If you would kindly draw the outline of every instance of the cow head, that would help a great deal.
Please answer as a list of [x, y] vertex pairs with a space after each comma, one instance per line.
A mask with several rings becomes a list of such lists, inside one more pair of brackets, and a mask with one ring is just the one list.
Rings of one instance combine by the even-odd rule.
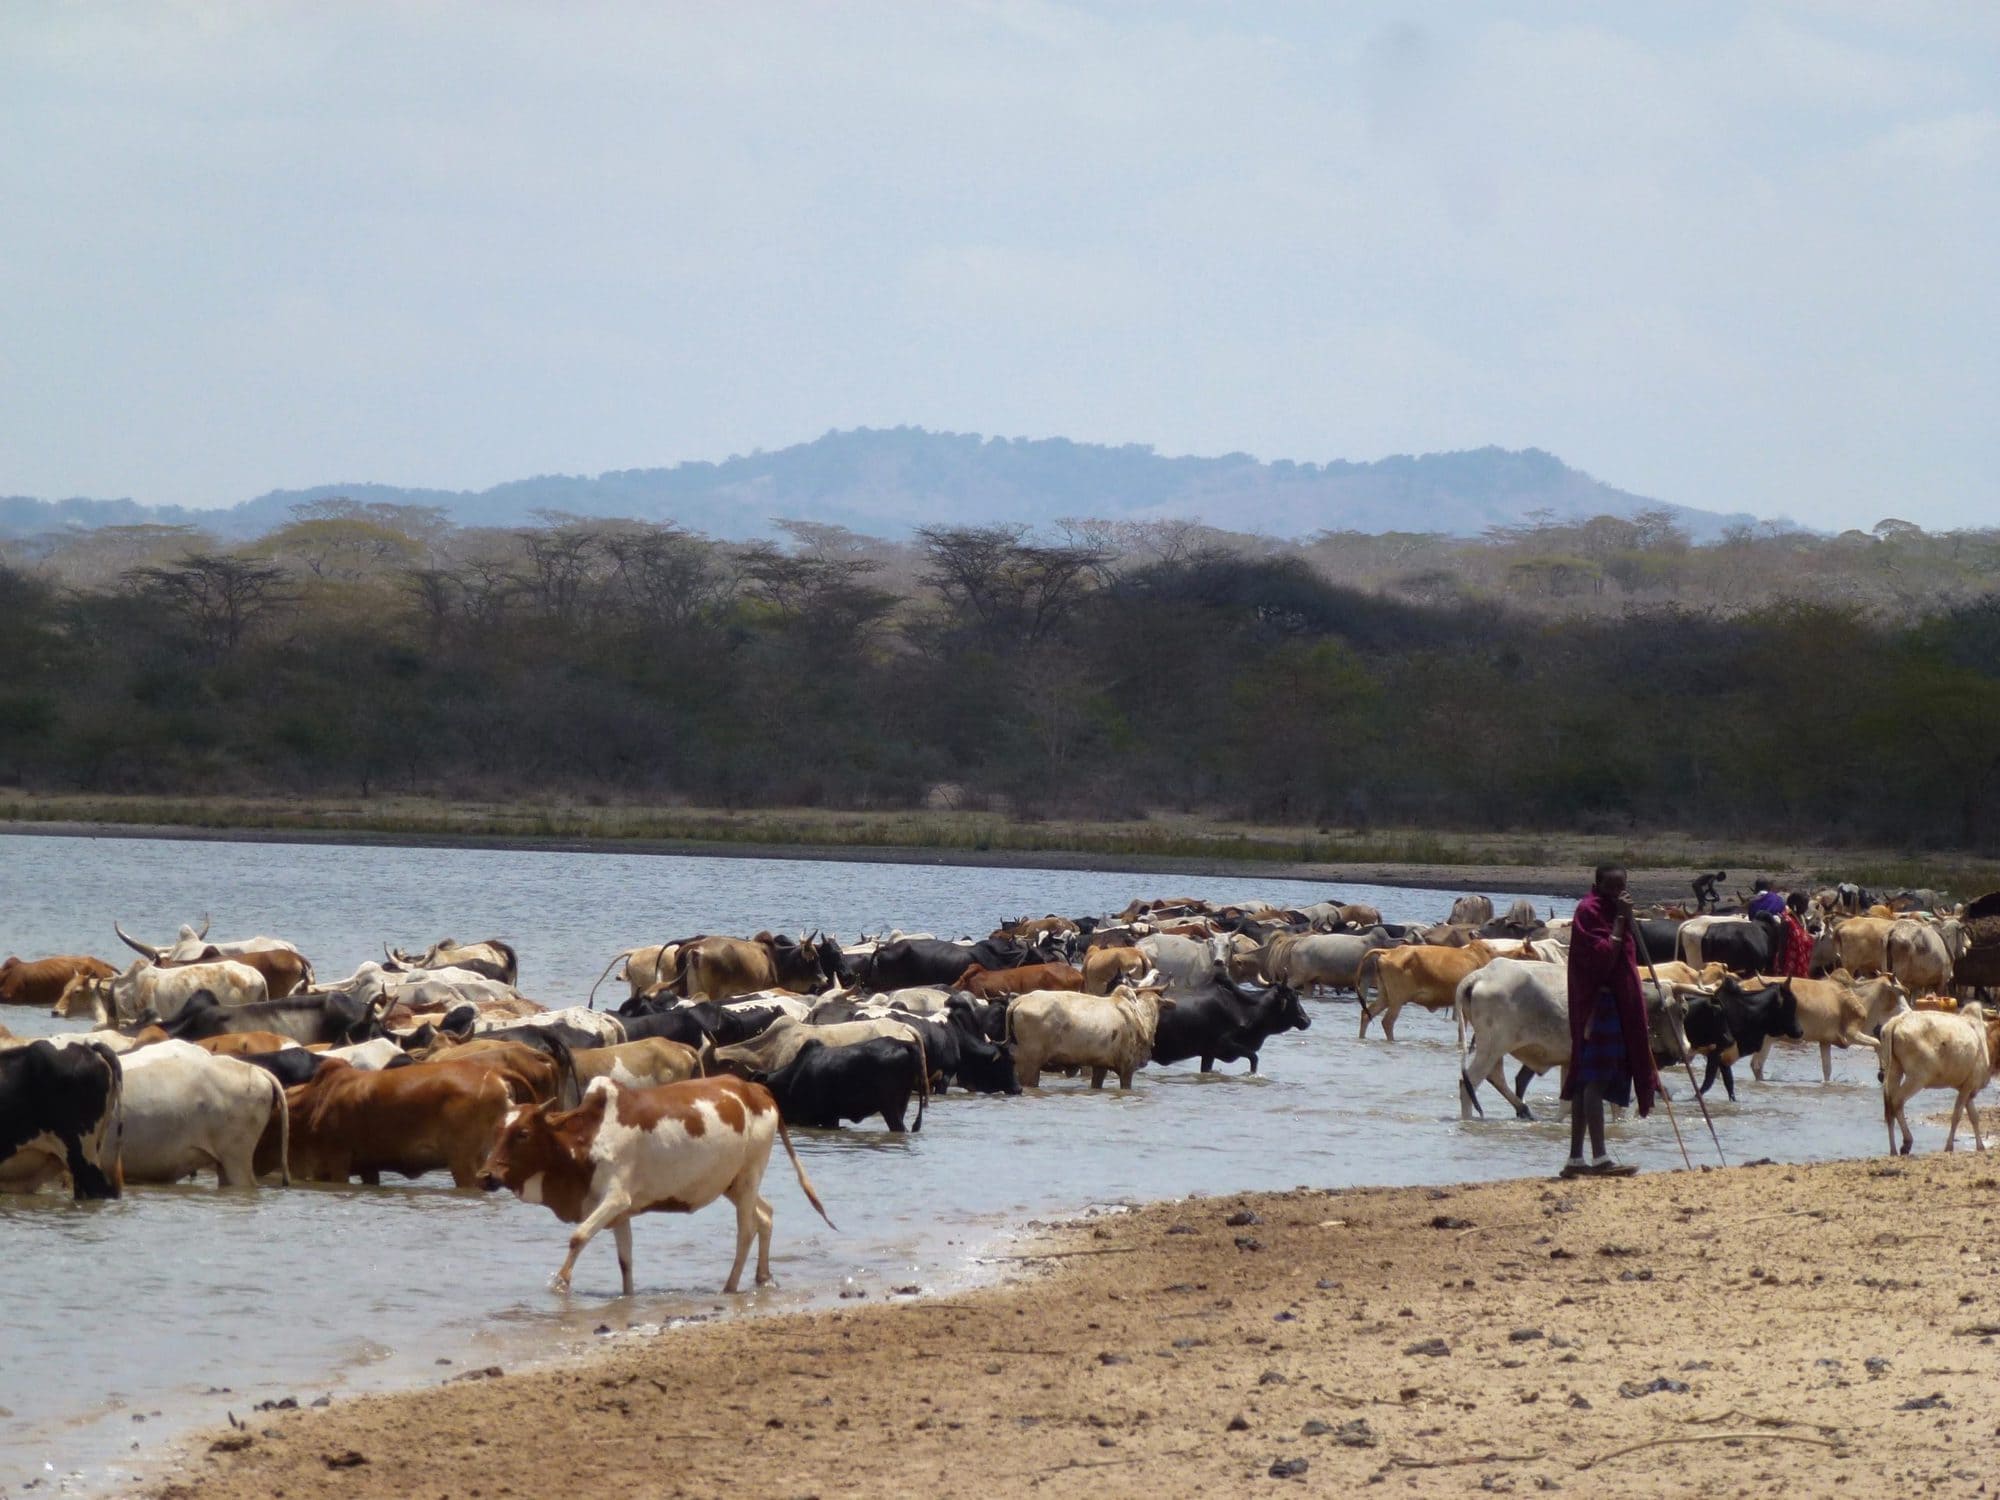
[[544, 1104], [519, 1106], [509, 1111], [476, 1179], [485, 1192], [510, 1191], [528, 1202], [546, 1204], [565, 1222], [578, 1222], [589, 1179], [589, 1167], [580, 1161], [577, 1146], [559, 1127], [566, 1121], [554, 1105]]
[[982, 1039], [961, 1036], [958, 1041], [959, 1063], [956, 1078], [961, 1085], [973, 1092], [1017, 1096], [1022, 1092], [1015, 1069], [1012, 1043], [991, 1043]]
[[1281, 1023], [1280, 1030], [1310, 1030], [1311, 1020], [1298, 994], [1286, 985], [1280, 984], [1273, 987], [1269, 994], [1275, 1004], [1276, 1017]]
[[825, 987], [843, 987], [852, 985], [856, 978], [852, 964], [839, 941], [830, 935], [819, 935], [814, 946]]

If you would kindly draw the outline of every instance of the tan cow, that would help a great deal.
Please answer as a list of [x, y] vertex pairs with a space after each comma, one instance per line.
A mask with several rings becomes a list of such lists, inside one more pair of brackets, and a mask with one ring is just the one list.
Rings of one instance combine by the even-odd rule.
[[1083, 957], [1083, 988], [1086, 993], [1101, 996], [1107, 995], [1121, 983], [1142, 979], [1152, 966], [1145, 951], [1135, 946], [1105, 946], [1088, 950]]
[[1081, 991], [1086, 987], [1084, 972], [1067, 962], [1024, 965], [1009, 969], [988, 969], [976, 963], [970, 965], [952, 982], [953, 991], [966, 991], [981, 999], [994, 999], [1043, 989]]
[[1134, 1073], [1151, 1059], [1160, 1012], [1175, 1004], [1154, 987], [1137, 988], [1127, 985], [1101, 997], [1062, 991], [1036, 991], [1012, 999], [1006, 1017], [1006, 1036], [1013, 1044], [1017, 1080], [1025, 1088], [1038, 1086], [1043, 1069], [1069, 1067], [1091, 1069], [1093, 1090], [1101, 1088], [1108, 1074], [1117, 1074], [1120, 1089], [1130, 1089]]
[[[1792, 995], [1804, 1042], [1819, 1044], [1823, 1082], [1831, 1082], [1831, 1050], [1856, 1046], [1877, 1050], [1874, 1032], [1892, 1016], [1908, 1008], [1906, 992], [1893, 978], [1878, 976], [1870, 980], [1852, 984], [1833, 979], [1790, 978], [1775, 983]], [[1776, 1038], [1770, 1033], [1752, 1059], [1753, 1074], [1761, 1082], [1764, 1077], [1764, 1066]]]
[[[329, 1059], [311, 1082], [287, 1090], [291, 1135], [292, 1175], [299, 1180], [343, 1183], [358, 1175], [365, 1184], [376, 1185], [385, 1171], [413, 1178], [441, 1169], [450, 1172], [457, 1187], [471, 1187], [478, 1181], [480, 1166], [508, 1114], [520, 1100], [504, 1076], [474, 1061], [425, 1064], [382, 1071], [363, 1071]], [[260, 1149], [259, 1171], [266, 1169]]]
[[1975, 1149], [1983, 1151], [1983, 1140], [1974, 1098], [2000, 1064], [2000, 1017], [1993, 1017], [1976, 1005], [1967, 1005], [1957, 1015], [1917, 1010], [1892, 1017], [1882, 1028], [1879, 1051], [1884, 1113], [1892, 1155], [1897, 1152], [1897, 1126], [1902, 1130], [1901, 1155], [1911, 1154], [1914, 1139], [1903, 1109], [1906, 1101], [1924, 1088], [1953, 1088], [1956, 1097], [1944, 1150], [1953, 1151], [1960, 1114], [1969, 1114], [1975, 1137]]
[[1833, 944], [1836, 963], [1858, 978], [1867, 978], [1886, 971], [1886, 940], [1897, 919], [1891, 917], [1871, 916], [1846, 919], [1833, 927]]
[[[1474, 939], [1463, 946], [1418, 945], [1372, 951], [1357, 972], [1356, 991], [1361, 1003], [1360, 1037], [1365, 1038], [1370, 1019], [1381, 1015], [1385, 1040], [1394, 1041], [1394, 1023], [1403, 1005], [1416, 1004], [1433, 1011], [1452, 1007], [1459, 981], [1501, 954], [1485, 940]], [[1368, 990], [1372, 970], [1382, 986], [1380, 1001], [1372, 1000]]]
[[597, 1077], [609, 1077], [629, 1087], [656, 1087], [704, 1076], [699, 1054], [693, 1047], [662, 1038], [649, 1038], [610, 1046], [576, 1050], [573, 1059], [579, 1084], [585, 1086]]

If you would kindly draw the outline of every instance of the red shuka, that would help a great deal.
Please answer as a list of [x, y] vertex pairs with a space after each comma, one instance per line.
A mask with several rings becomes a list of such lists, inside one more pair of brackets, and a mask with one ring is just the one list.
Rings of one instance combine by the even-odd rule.
[[[1586, 1033], [1599, 990], [1610, 988], [1616, 1000], [1634, 1086], [1637, 1109], [1641, 1118], [1651, 1113], [1657, 1082], [1633, 936], [1628, 930], [1621, 945], [1612, 940], [1614, 913], [1594, 890], [1581, 899], [1573, 914], [1568, 964], [1568, 1009], [1572, 1060], [1582, 1058]], [[1561, 1097], [1573, 1100], [1577, 1070], [1573, 1066], [1567, 1074]]]

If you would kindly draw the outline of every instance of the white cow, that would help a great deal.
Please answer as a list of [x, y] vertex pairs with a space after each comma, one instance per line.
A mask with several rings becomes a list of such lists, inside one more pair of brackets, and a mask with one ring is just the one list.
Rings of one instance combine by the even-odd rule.
[[260, 971], [234, 959], [162, 968], [140, 958], [122, 973], [105, 980], [78, 975], [64, 991], [53, 1010], [56, 1016], [87, 1021], [101, 1027], [175, 1019], [195, 993], [208, 990], [223, 1007], [261, 1002], [269, 998], [266, 979]]
[[378, 1071], [388, 1068], [409, 1055], [396, 1040], [388, 1037], [378, 1037], [366, 1042], [326, 1049], [322, 1055], [344, 1061], [354, 1068], [366, 1071]]
[[1121, 985], [1104, 997], [1065, 991], [1031, 991], [1010, 1000], [1006, 1020], [1006, 1037], [1014, 1043], [1016, 1076], [1022, 1087], [1037, 1087], [1044, 1068], [1090, 1068], [1093, 1089], [1101, 1088], [1108, 1073], [1118, 1075], [1120, 1089], [1130, 1089], [1134, 1074], [1151, 1059], [1160, 1012], [1175, 1005], [1156, 988]]
[[1911, 994], [1950, 993], [1954, 962], [1965, 950], [1965, 928], [1957, 921], [1936, 924], [1900, 919], [1891, 926], [1884, 941], [1884, 968]]
[[1956, 1096], [1944, 1150], [1953, 1151], [1960, 1114], [1970, 1115], [1977, 1151], [1984, 1147], [1974, 1096], [1987, 1084], [2000, 1060], [2000, 1018], [1993, 1018], [1979, 1005], [1970, 1005], [1955, 1013], [1912, 1011], [1893, 1016], [1882, 1027], [1879, 1047], [1884, 1113], [1892, 1155], [1897, 1151], [1896, 1129], [1900, 1124], [1902, 1135], [1901, 1155], [1911, 1154], [1914, 1139], [1903, 1109], [1907, 1100], [1925, 1088], [1952, 1088]]
[[1383, 929], [1377, 928], [1366, 934], [1276, 935], [1265, 944], [1260, 960], [1261, 976], [1270, 983], [1282, 983], [1303, 994], [1319, 988], [1355, 990], [1361, 963], [1370, 951], [1396, 946]]
[[[124, 1127], [122, 1157], [127, 1182], [172, 1183], [212, 1168], [222, 1187], [257, 1185], [253, 1162], [265, 1130], [276, 1126], [281, 1164], [289, 1155], [289, 1118], [283, 1086], [266, 1070], [183, 1042], [165, 1041], [135, 1050], [124, 1057]], [[289, 1184], [289, 1168], [281, 1168], [281, 1180]]]
[[1207, 984], [1212, 977], [1215, 965], [1222, 960], [1225, 949], [1218, 940], [1203, 941], [1171, 934], [1150, 934], [1138, 940], [1136, 945], [1146, 954], [1154, 969], [1170, 989], [1199, 987]]

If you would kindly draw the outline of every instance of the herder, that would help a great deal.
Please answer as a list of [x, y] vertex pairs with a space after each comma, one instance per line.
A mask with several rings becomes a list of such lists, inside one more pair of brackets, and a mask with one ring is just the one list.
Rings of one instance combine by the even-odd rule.
[[[1636, 1097], [1639, 1116], [1649, 1115], [1658, 1086], [1632, 933], [1635, 916], [1623, 867], [1598, 866], [1592, 891], [1578, 904], [1573, 915], [1568, 964], [1568, 1005], [1572, 1061], [1561, 1096], [1572, 1101], [1572, 1145], [1562, 1177], [1630, 1176], [1637, 1168], [1616, 1163], [1605, 1151], [1605, 1103], [1630, 1106]], [[1587, 1162], [1582, 1152], [1587, 1129], [1593, 1156]]]

